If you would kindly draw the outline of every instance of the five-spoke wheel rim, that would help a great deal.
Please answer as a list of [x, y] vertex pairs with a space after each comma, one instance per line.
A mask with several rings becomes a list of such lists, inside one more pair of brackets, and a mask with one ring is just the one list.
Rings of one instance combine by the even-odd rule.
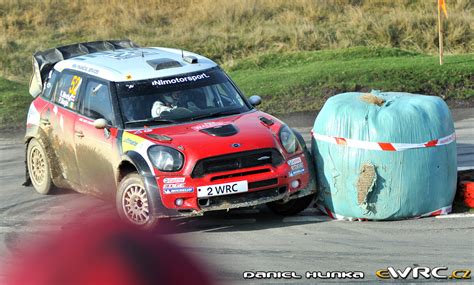
[[122, 205], [124, 212], [126, 216], [131, 222], [135, 224], [142, 225], [146, 223], [149, 219], [149, 207], [147, 195], [146, 191], [141, 185], [137, 184], [133, 184], [128, 186], [124, 192], [122, 199]]
[[30, 155], [30, 159], [29, 163], [30, 167], [29, 172], [30, 172], [30, 176], [33, 181], [36, 185], [40, 185], [44, 183], [46, 178], [46, 170], [47, 164], [46, 166], [45, 158], [42, 152], [38, 147], [34, 146], [31, 150]]

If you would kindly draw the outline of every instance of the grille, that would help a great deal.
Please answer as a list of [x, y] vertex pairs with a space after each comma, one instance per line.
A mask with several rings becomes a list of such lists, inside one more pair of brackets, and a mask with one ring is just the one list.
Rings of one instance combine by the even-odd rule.
[[272, 179], [264, 180], [260, 181], [252, 182], [248, 184], [248, 188], [251, 189], [263, 187], [273, 185], [278, 183], [278, 179], [276, 178]]
[[248, 192], [230, 195], [213, 197], [205, 198], [199, 198], [198, 203], [201, 208], [206, 208], [208, 209], [217, 208], [223, 205], [243, 203], [248, 203], [261, 198], [267, 197], [269, 198], [278, 196], [286, 192], [287, 188], [285, 187], [280, 187], [278, 188], [274, 188], [252, 192]]
[[237, 153], [232, 154], [208, 158], [198, 161], [191, 175], [194, 178], [202, 177], [207, 174], [242, 169], [259, 166], [270, 165], [276, 166], [282, 163], [283, 158], [277, 150], [273, 149], [263, 149]]
[[214, 181], [218, 180], [231, 178], [236, 177], [240, 177], [245, 176], [258, 174], [271, 172], [271, 170], [267, 168], [265, 169], [260, 169], [248, 171], [234, 173], [216, 176], [211, 177], [210, 181]]

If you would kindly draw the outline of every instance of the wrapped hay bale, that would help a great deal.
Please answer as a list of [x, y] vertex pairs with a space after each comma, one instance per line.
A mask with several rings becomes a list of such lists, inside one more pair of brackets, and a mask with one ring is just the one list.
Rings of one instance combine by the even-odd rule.
[[319, 204], [323, 211], [336, 218], [383, 220], [390, 220], [440, 214], [450, 212], [456, 189], [457, 167], [454, 127], [450, 112], [444, 101], [438, 97], [391, 92], [385, 93], [371, 92], [373, 93], [346, 93], [335, 96], [328, 100], [317, 117], [313, 128], [312, 149], [316, 164], [319, 187]]

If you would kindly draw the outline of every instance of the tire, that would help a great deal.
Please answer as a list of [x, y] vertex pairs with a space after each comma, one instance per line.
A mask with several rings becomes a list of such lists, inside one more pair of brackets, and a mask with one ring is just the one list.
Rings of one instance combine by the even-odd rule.
[[310, 195], [294, 199], [284, 203], [281, 200], [268, 203], [267, 202], [267, 207], [273, 212], [278, 215], [287, 216], [294, 215], [299, 213], [308, 207], [313, 200], [314, 196], [315, 195]]
[[27, 166], [30, 179], [32, 184], [37, 192], [45, 195], [49, 193], [54, 188], [54, 184], [52, 182], [52, 178], [50, 164], [46, 151], [42, 144], [37, 140], [33, 138], [28, 144], [27, 155]]
[[154, 229], [160, 220], [155, 215], [154, 210], [148, 200], [150, 196], [144, 184], [141, 176], [137, 173], [130, 173], [123, 178], [120, 182], [116, 196], [116, 207], [120, 217], [124, 221], [143, 229], [150, 230]]

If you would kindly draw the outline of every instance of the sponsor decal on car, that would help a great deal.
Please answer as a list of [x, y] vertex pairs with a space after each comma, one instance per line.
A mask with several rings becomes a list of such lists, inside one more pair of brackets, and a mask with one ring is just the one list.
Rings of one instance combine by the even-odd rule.
[[194, 188], [192, 187], [185, 187], [183, 188], [164, 188], [163, 192], [165, 193], [163, 194], [168, 194], [185, 193], [190, 193], [194, 192]]
[[124, 143], [134, 146], [135, 146], [139, 143], [135, 141], [130, 138], [125, 138], [124, 141]]
[[77, 119], [81, 122], [85, 123], [92, 126], [94, 125], [94, 122], [93, 121], [82, 118]]
[[298, 157], [288, 160], [288, 165], [292, 166], [298, 164], [302, 162], [301, 157]]
[[158, 54], [158, 52], [154, 51], [147, 50], [141, 49], [142, 50], [132, 51], [118, 51], [108, 52], [104, 52], [105, 56], [118, 60], [122, 60], [127, 59], [138, 57]]
[[163, 181], [165, 183], [181, 183], [185, 182], [186, 177], [167, 177], [169, 178], [164, 178]]
[[166, 79], [154, 80], [152, 83], [153, 86], [160, 86], [176, 84], [188, 82], [193, 82], [204, 79], [210, 78], [210, 76], [205, 73], [201, 73], [203, 74], [189, 76], [181, 77], [177, 77], [170, 79]]
[[141, 137], [137, 136], [127, 132], [124, 132], [122, 138], [122, 148], [124, 152], [131, 150], [135, 150], [138, 144], [144, 141], [145, 141], [145, 139]]
[[128, 132], [129, 131], [124, 131], [122, 135], [122, 151], [123, 153], [127, 153], [129, 151], [134, 151], [138, 153], [144, 158], [148, 165], [150, 169], [154, 168], [148, 156], [147, 151], [150, 146], [154, 145], [154, 144], [146, 139]]
[[136, 135], [144, 133], [149, 133], [153, 131], [153, 129], [151, 128], [143, 128], [145, 129], [138, 130], [133, 133]]
[[72, 64], [72, 68], [75, 69], [88, 73], [96, 75], [100, 74], [99, 73], [99, 69], [98, 69], [91, 67], [83, 65], [77, 64]]
[[291, 166], [291, 168], [293, 171], [296, 170], [302, 169], [304, 168], [304, 164], [302, 162]]
[[216, 127], [221, 126], [229, 124], [225, 122], [206, 122], [192, 127], [193, 130], [198, 131], [202, 130], [203, 129]]
[[186, 186], [185, 183], [167, 183], [169, 184], [164, 184], [163, 187], [166, 188], [184, 188]]
[[77, 92], [78, 91], [80, 87], [82, 82], [82, 78], [79, 76], [75, 75], [72, 79], [70, 85], [71, 86], [67, 89], [67, 93], [65, 90], [61, 90], [59, 96], [58, 103], [63, 106], [66, 107], [73, 109], [75, 105]]
[[305, 171], [304, 165], [302, 161], [301, 157], [298, 157], [288, 160], [287, 164], [291, 167], [291, 170], [288, 175], [291, 177], [304, 173]]
[[303, 169], [301, 169], [289, 172], [289, 176], [291, 177], [301, 174], [305, 172], [305, 171], [304, 167]]

